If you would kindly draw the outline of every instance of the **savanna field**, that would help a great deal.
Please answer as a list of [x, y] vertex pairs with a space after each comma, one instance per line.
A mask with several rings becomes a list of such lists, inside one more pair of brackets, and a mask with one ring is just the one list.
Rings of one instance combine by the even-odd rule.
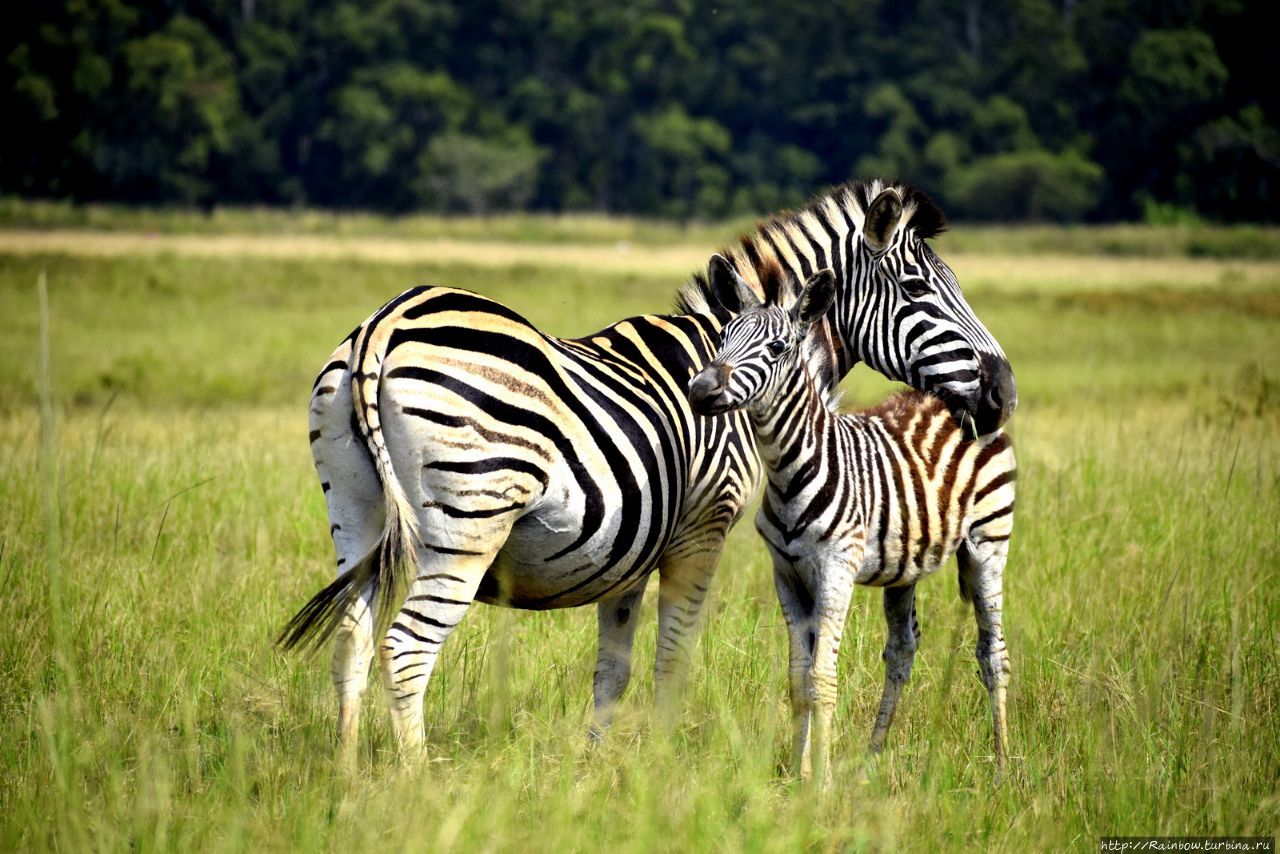
[[[972, 654], [977, 633], [949, 568], [918, 587], [922, 642], [885, 754], [864, 770], [863, 750], [881, 690], [884, 629], [879, 592], [857, 590], [842, 652], [833, 789], [821, 795], [789, 782], [785, 634], [765, 550], [748, 520], [735, 529], [717, 575], [677, 732], [650, 734], [655, 609], [646, 601], [623, 715], [603, 746], [587, 747], [596, 609], [533, 613], [476, 607], [448, 643], [425, 699], [430, 761], [406, 767], [397, 758], [380, 688], [368, 691], [356, 770], [343, 775], [333, 761], [334, 700], [326, 652], [308, 659], [277, 653], [272, 640], [297, 607], [334, 576], [323, 497], [311, 468], [305, 412], [312, 379], [338, 341], [386, 299], [416, 283], [456, 284], [500, 299], [552, 334], [581, 335], [628, 315], [669, 310], [677, 288], [736, 228], [592, 219], [403, 220], [250, 212], [186, 215], [0, 204], [0, 584], [8, 626], [0, 635], [0, 850], [121, 850], [574, 850], [1095, 850], [1101, 835], [1192, 834], [1275, 835], [1280, 827], [1280, 232], [1206, 227], [1055, 229], [957, 228], [934, 243], [1016, 369], [1021, 404], [1010, 426], [1019, 453], [1018, 514], [1006, 577], [1005, 624], [1012, 657], [1010, 775], [995, 789], [987, 702]], [[862, 367], [847, 380], [851, 404], [879, 401], [891, 386]], [[47, 278], [49, 375], [41, 371], [40, 275]]]

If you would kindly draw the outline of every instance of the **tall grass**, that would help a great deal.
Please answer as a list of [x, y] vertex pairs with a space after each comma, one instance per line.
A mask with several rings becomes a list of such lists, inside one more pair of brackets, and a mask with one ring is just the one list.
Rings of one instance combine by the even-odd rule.
[[[582, 334], [614, 318], [670, 304], [671, 279], [530, 268], [422, 267], [412, 279], [401, 266], [183, 258], [95, 260], [0, 257], [0, 579], [10, 626], [1, 635], [0, 848], [17, 849], [475, 848], [790, 849], [1084, 848], [1111, 833], [1275, 833], [1280, 822], [1280, 592], [1280, 392], [1269, 363], [1277, 343], [1276, 315], [1192, 288], [1202, 301], [1101, 299], [1024, 280], [975, 290], [973, 302], [1014, 359], [1023, 403], [1013, 425], [1020, 463], [1018, 519], [1007, 576], [1006, 622], [1013, 659], [1010, 779], [993, 789], [986, 700], [971, 656], [976, 632], [946, 570], [919, 588], [924, 640], [885, 755], [857, 782], [881, 681], [882, 614], [874, 591], [857, 593], [842, 655], [834, 790], [819, 798], [786, 780], [785, 637], [764, 554], [747, 522], [734, 531], [716, 580], [679, 729], [669, 738], [650, 733], [652, 605], [637, 638], [636, 675], [617, 728], [600, 748], [586, 745], [595, 622], [591, 609], [536, 614], [475, 607], [446, 647], [426, 699], [431, 762], [402, 767], [377, 687], [367, 699], [357, 771], [344, 776], [333, 765], [334, 702], [324, 659], [281, 657], [270, 644], [281, 623], [333, 573], [326, 519], [305, 443], [305, 398], [313, 373], [335, 342], [388, 295], [417, 280], [449, 281], [490, 292], [557, 333]], [[888, 385], [857, 371], [854, 399], [876, 400]], [[42, 314], [34, 283], [42, 266], [49, 271], [49, 308]], [[48, 340], [52, 368], [40, 378], [40, 340]]]

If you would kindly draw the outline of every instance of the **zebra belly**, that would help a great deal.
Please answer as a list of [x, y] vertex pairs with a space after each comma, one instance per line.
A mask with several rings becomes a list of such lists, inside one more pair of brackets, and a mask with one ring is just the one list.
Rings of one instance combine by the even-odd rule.
[[607, 507], [598, 526], [584, 541], [582, 499], [573, 489], [556, 489], [554, 482], [545, 499], [515, 522], [505, 544], [477, 592], [477, 599], [489, 603], [536, 610], [579, 606], [622, 594], [644, 579], [655, 568], [671, 537], [674, 522], [669, 513], [657, 514], [655, 503], [646, 491], [628, 511], [618, 504]]
[[955, 543], [948, 546], [938, 543], [917, 543], [908, 549], [906, 562], [902, 561], [900, 550], [888, 549], [882, 554], [875, 549], [868, 549], [868, 554], [857, 576], [856, 583], [874, 586], [902, 586], [913, 584], [934, 573], [953, 556], [956, 550]]
[[856, 577], [856, 583], [871, 586], [902, 586], [913, 584], [935, 572], [953, 556], [959, 544], [959, 536], [951, 536], [945, 541], [935, 535], [926, 537], [918, 520], [905, 521], [892, 512], [883, 528], [878, 514], [874, 514], [870, 531], [884, 531], [883, 536], [871, 540], [867, 545], [865, 557]]
[[[656, 561], [640, 569], [614, 567], [600, 576], [597, 565], [586, 563], [555, 567], [521, 564], [500, 555], [482, 580], [475, 597], [476, 601], [524, 610], [546, 610], [581, 606], [622, 595], [644, 581], [656, 566]], [[579, 586], [578, 582], [594, 575], [595, 579]]]
[[607, 543], [588, 545], [556, 557], [539, 557], [548, 547], [544, 537], [526, 535], [535, 528], [519, 523], [479, 586], [476, 596], [477, 601], [530, 610], [543, 610], [578, 606], [621, 595], [643, 581], [657, 565], [660, 549], [647, 559], [632, 552], [611, 563]]

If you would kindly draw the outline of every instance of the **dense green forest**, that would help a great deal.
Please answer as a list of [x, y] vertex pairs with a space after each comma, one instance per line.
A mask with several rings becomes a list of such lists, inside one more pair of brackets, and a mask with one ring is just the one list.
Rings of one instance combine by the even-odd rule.
[[771, 210], [796, 202], [823, 185], [856, 176], [892, 175], [927, 188], [957, 217], [1004, 220], [1280, 220], [1280, 88], [1276, 87], [1271, 0], [847, 0], [829, 3], [530, 0], [8, 0], [0, 43], [0, 89], [7, 129], [0, 136], [0, 193], [37, 197], [196, 205], [257, 203], [403, 211], [591, 210], [677, 217], [716, 217]]

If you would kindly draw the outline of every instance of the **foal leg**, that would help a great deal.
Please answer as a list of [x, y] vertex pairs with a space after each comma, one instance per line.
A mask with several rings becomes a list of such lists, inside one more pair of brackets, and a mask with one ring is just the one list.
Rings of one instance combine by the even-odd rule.
[[818, 594], [815, 604], [814, 628], [807, 640], [810, 650], [809, 689], [813, 704], [812, 762], [814, 778], [825, 788], [831, 784], [830, 754], [832, 725], [838, 690], [838, 655], [854, 586], [854, 567], [862, 563], [860, 554], [851, 562], [840, 560], [825, 563], [816, 569]]
[[599, 645], [593, 685], [594, 715], [589, 737], [596, 741], [600, 740], [610, 725], [616, 708], [629, 682], [631, 674], [631, 660], [634, 635], [638, 620], [638, 612], [646, 584], [640, 583], [637, 588], [621, 596], [598, 603], [598, 629]]
[[813, 645], [816, 638], [813, 622], [815, 605], [814, 596], [805, 581], [788, 560], [771, 550], [773, 555], [775, 588], [788, 631], [788, 679], [792, 718], [791, 774], [802, 780], [808, 780], [812, 774], [812, 759], [810, 751], [810, 729], [813, 707], [813, 697], [809, 678], [812, 666]]
[[879, 753], [882, 749], [895, 714], [902, 690], [910, 675], [920, 634], [914, 603], [915, 584], [901, 587], [888, 587], [884, 589], [883, 605], [887, 627], [887, 639], [883, 654], [885, 665], [885, 678], [882, 697], [870, 741], [870, 752]]
[[1002, 606], [1003, 602], [1002, 579], [1007, 556], [1007, 539], [962, 544], [958, 552], [960, 575], [974, 608], [978, 631], [978, 641], [975, 651], [984, 685], [988, 690], [992, 719], [997, 783], [1004, 777], [1008, 740], [1006, 718], [1006, 695], [1011, 669], [1002, 626]]

